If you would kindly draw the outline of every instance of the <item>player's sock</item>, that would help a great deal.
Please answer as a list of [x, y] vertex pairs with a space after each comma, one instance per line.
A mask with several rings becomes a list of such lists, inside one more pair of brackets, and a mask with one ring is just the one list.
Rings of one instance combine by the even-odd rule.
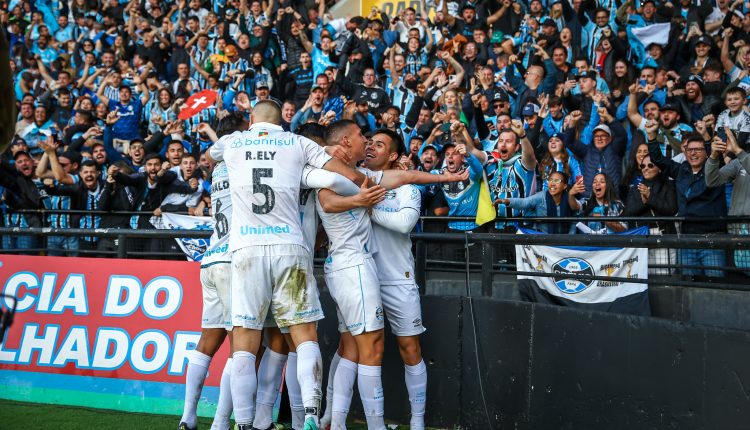
[[405, 365], [405, 380], [411, 406], [411, 413], [410, 430], [424, 430], [424, 422], [427, 379], [427, 369], [423, 360], [413, 366]]
[[211, 430], [227, 430], [230, 426], [230, 418], [232, 411], [232, 403], [230, 381], [230, 377], [233, 358], [229, 357], [224, 367], [220, 384], [220, 392], [216, 411], [214, 419], [212, 423]]
[[297, 356], [296, 352], [290, 352], [288, 356], [285, 378], [289, 398], [292, 417], [292, 428], [295, 430], [302, 430], [305, 418], [304, 409], [300, 387], [297, 377]]
[[326, 406], [324, 414], [320, 421], [321, 427], [325, 428], [331, 424], [332, 414], [334, 383], [334, 377], [341, 357], [336, 351], [331, 361], [329, 369], [326, 393]]
[[350, 407], [353, 394], [353, 387], [357, 376], [358, 366], [356, 363], [344, 358], [340, 358], [334, 379], [332, 410], [331, 430], [338, 430], [346, 428], [346, 420]]
[[381, 366], [370, 366], [358, 364], [358, 386], [360, 397], [362, 401], [364, 412], [369, 430], [385, 430], [384, 417], [384, 396], [381, 377]]
[[279, 393], [279, 388], [281, 383], [283, 368], [287, 360], [287, 355], [278, 353], [268, 348], [264, 352], [258, 371], [257, 378], [258, 383], [255, 415], [253, 423], [254, 427], [260, 429], [267, 429], [273, 422], [273, 408]]
[[305, 421], [313, 420], [316, 427], [319, 423], [318, 413], [320, 408], [321, 394], [322, 366], [322, 359], [319, 346], [317, 342], [309, 341], [304, 342], [297, 346], [296, 350], [298, 355], [297, 372], [298, 380], [300, 385], [303, 402], [305, 409]]
[[205, 380], [211, 360], [211, 357], [196, 350], [190, 352], [188, 359], [188, 364], [186, 374], [185, 399], [183, 413], [181, 421], [187, 424], [188, 428], [195, 428], [197, 425], [197, 405]]
[[235, 419], [236, 423], [240, 425], [251, 425], [254, 417], [255, 397], [256, 387], [257, 383], [255, 369], [255, 355], [245, 351], [236, 351], [233, 355], [231, 375], [230, 378], [231, 394]]

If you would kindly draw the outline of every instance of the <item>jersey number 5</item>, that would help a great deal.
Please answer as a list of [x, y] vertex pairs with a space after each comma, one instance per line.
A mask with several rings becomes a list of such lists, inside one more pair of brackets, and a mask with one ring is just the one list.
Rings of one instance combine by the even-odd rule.
[[263, 194], [265, 197], [265, 203], [262, 205], [252, 205], [252, 209], [255, 214], [267, 214], [272, 211], [275, 205], [275, 194], [272, 188], [268, 185], [261, 182], [262, 178], [273, 178], [273, 169], [269, 168], [252, 168], [253, 180], [253, 194]]

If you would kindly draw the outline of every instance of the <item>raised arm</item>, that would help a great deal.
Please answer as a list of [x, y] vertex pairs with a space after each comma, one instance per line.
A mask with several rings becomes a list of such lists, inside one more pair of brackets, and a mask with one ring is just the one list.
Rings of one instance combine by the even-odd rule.
[[415, 170], [388, 170], [383, 172], [383, 176], [380, 185], [389, 190], [394, 189], [406, 184], [428, 184], [463, 181], [467, 179], [469, 175], [468, 171], [457, 173], [446, 172], [439, 174], [432, 174], [427, 172], [423, 172]]
[[97, 91], [97, 96], [105, 105], [109, 105], [110, 99], [104, 94], [105, 90], [109, 85], [110, 81], [110, 76], [108, 75], [101, 83]]
[[16, 112], [15, 93], [13, 89], [14, 80], [10, 68], [8, 58], [10, 58], [9, 45], [5, 35], [0, 35], [0, 58], [7, 60], [5, 61], [0, 61], [0, 103], [4, 108], [0, 110], [0, 153], [4, 152], [9, 146], [15, 132]]
[[638, 84], [634, 83], [629, 87], [630, 93], [630, 97], [628, 97], [627, 114], [630, 121], [636, 128], [639, 127], [643, 119], [638, 110], [637, 100], [637, 96]]
[[309, 39], [308, 38], [305, 31], [306, 31], [304, 27], [300, 28], [299, 38], [301, 43], [303, 47], [308, 53], [312, 54], [313, 50], [313, 45]]

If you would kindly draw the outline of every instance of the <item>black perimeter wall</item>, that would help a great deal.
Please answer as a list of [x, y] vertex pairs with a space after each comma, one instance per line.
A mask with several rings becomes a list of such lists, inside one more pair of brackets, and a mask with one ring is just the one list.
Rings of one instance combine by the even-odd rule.
[[[456, 296], [423, 296], [422, 301], [424, 323], [428, 330], [422, 338], [423, 355], [428, 367], [427, 424], [438, 428], [499, 429], [750, 429], [750, 333], [656, 318], [646, 318], [584, 311], [488, 298], [469, 299]], [[386, 402], [386, 420], [409, 423], [409, 404], [403, 377], [403, 369], [394, 338], [387, 329], [383, 379]], [[320, 332], [324, 361], [329, 362], [338, 342], [335, 317], [321, 321]], [[352, 402], [352, 416], [363, 417], [355, 384], [355, 397]], [[336, 315], [329, 294], [321, 296], [327, 315]]]

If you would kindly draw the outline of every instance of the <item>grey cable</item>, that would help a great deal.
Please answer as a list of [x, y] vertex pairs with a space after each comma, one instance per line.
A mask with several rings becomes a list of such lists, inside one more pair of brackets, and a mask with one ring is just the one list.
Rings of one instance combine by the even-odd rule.
[[465, 281], [467, 297], [469, 301], [469, 305], [472, 322], [472, 330], [475, 349], [476, 366], [480, 391], [483, 406], [489, 428], [493, 427], [487, 407], [486, 398], [483, 386], [482, 377], [480, 369], [479, 350], [479, 346], [477, 334], [476, 323], [473, 305], [473, 298], [471, 294], [470, 284], [469, 259], [469, 250], [468, 231], [465, 234], [465, 250], [466, 272]]

